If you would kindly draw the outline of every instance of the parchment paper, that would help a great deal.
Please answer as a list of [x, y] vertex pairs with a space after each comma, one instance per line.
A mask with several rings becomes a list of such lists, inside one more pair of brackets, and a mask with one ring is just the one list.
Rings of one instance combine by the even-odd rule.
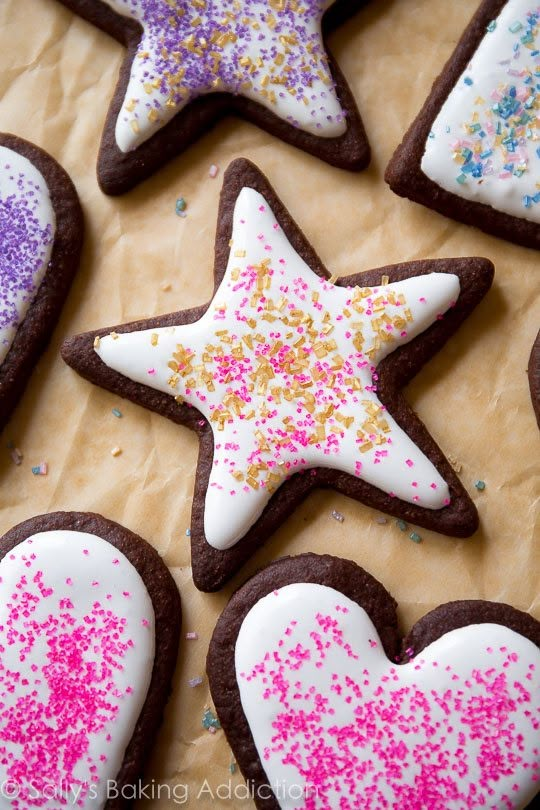
[[[540, 618], [538, 489], [540, 437], [531, 408], [526, 372], [529, 352], [539, 325], [540, 258], [537, 253], [489, 237], [393, 195], [382, 180], [385, 165], [475, 9], [477, 0], [382, 0], [371, 4], [329, 40], [358, 101], [374, 153], [370, 169], [356, 176], [333, 168], [236, 119], [228, 120], [147, 183], [120, 199], [107, 198], [99, 191], [94, 174], [101, 129], [123, 55], [123, 47], [52, 0], [4, 0], [0, 5], [0, 130], [13, 132], [43, 146], [67, 168], [80, 192], [87, 228], [82, 266], [48, 351], [37, 367], [23, 399], [3, 435], [0, 450], [0, 532], [37, 513], [60, 509], [95, 510], [139, 533], [158, 549], [179, 584], [185, 612], [184, 632], [197, 631], [198, 641], [183, 641], [173, 694], [145, 781], [156, 797], [159, 784], [163, 797], [140, 801], [139, 808], [209, 807], [252, 808], [252, 801], [217, 797], [244, 780], [229, 772], [232, 756], [221, 730], [212, 735], [201, 727], [201, 716], [210, 702], [207, 683], [190, 689], [187, 679], [204, 674], [207, 645], [217, 617], [235, 587], [260, 566], [281, 555], [313, 550], [350, 557], [378, 577], [399, 602], [403, 630], [438, 603], [461, 598], [504, 600]], [[478, 505], [483, 528], [472, 539], [458, 540], [420, 530], [424, 542], [415, 545], [391, 520], [381, 526], [374, 511], [334, 493], [315, 492], [222, 593], [204, 596], [193, 588], [187, 537], [198, 442], [191, 432], [85, 382], [61, 361], [58, 351], [63, 336], [207, 302], [211, 293], [215, 219], [223, 169], [238, 155], [249, 156], [266, 174], [331, 271], [341, 276], [389, 263], [419, 258], [477, 255], [490, 257], [497, 267], [494, 289], [451, 342], [409, 387], [408, 397], [444, 451], [462, 464], [461, 478]], [[5, 446], [11, 439], [24, 455], [22, 466], [14, 465]], [[175, 200], [182, 195], [188, 203], [186, 219], [175, 216]], [[50, 474], [34, 477], [30, 467], [47, 460]], [[212, 162], [221, 168], [217, 180], [207, 176]], [[477, 478], [487, 482], [484, 493], [474, 489]], [[343, 524], [331, 517], [334, 509], [345, 515]], [[116, 445], [123, 450], [117, 458], [110, 453]]]

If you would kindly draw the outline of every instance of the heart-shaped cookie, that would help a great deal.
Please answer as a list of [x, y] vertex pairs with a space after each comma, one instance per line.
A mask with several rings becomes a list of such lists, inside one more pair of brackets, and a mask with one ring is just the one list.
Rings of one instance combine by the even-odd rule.
[[176, 661], [180, 624], [180, 603], [175, 583], [157, 553], [143, 540], [122, 527], [94, 514], [57, 513], [37, 517], [12, 529], [0, 542], [0, 781], [3, 790], [0, 805], [27, 810], [36, 807], [57, 810], [62, 806], [122, 808], [130, 804], [122, 796], [122, 786], [133, 784], [141, 772], [162, 715]]
[[235, 594], [216, 626], [209, 653], [208, 670], [213, 698], [223, 727], [259, 808], [304, 808], [308, 810], [383, 810], [459, 810], [477, 808], [514, 809], [526, 807], [540, 787], [540, 622], [506, 605], [477, 601], [447, 603], [424, 617], [411, 631], [400, 656], [395, 602], [379, 583], [352, 562], [310, 554], [280, 560], [259, 573]]

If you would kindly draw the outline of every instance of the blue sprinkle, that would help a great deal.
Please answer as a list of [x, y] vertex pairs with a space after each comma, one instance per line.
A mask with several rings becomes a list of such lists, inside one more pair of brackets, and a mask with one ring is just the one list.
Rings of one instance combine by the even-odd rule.
[[210, 709], [206, 709], [203, 715], [202, 720], [202, 727], [208, 730], [212, 728], [215, 729], [220, 729], [221, 725], [217, 717], [213, 713]]
[[416, 543], [420, 543], [422, 540], [421, 536], [417, 533], [415, 532], [411, 532], [413, 533], [410, 533], [409, 537], [412, 541]]
[[487, 29], [485, 29], [489, 32], [493, 32], [496, 29], [497, 25], [497, 24], [496, 20], [492, 20], [487, 26]]
[[39, 466], [35, 466], [31, 468], [33, 474], [36, 475], [40, 475], [41, 469], [41, 467]]
[[401, 519], [396, 521], [396, 524], [400, 531], [405, 532], [407, 529], [407, 523]]
[[176, 200], [175, 211], [178, 216], [185, 216], [185, 211], [187, 207], [187, 203], [183, 197], [180, 198]]
[[517, 21], [510, 25], [508, 30], [512, 33], [516, 33], [521, 30], [523, 26], [522, 26], [521, 22]]
[[112, 414], [116, 417], [121, 419], [122, 415], [121, 411], [117, 408], [113, 408], [112, 410]]
[[465, 77], [464, 82], [465, 84], [469, 86], [473, 85], [473, 80], [469, 77]]
[[536, 154], [539, 159], [540, 157], [540, 148], [539, 146], [536, 150]]
[[533, 201], [532, 197], [528, 195], [524, 195], [523, 199], [523, 203], [524, 207], [528, 209], [532, 207], [533, 203]]
[[187, 530], [186, 528], [185, 535], [188, 537], [192, 536], [191, 535], [191, 530], [189, 527]]
[[477, 490], [480, 491], [484, 491], [486, 487], [485, 481], [481, 480], [477, 480], [474, 485]]
[[465, 174], [461, 173], [456, 179], [458, 183], [462, 185], [465, 184], [467, 179]]

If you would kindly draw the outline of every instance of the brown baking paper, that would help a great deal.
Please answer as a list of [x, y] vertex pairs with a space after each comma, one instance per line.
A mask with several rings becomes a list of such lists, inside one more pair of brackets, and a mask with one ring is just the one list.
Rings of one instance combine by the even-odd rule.
[[[70, 13], [55, 0], [4, 0], [0, 5], [0, 130], [13, 132], [42, 146], [63, 164], [75, 182], [85, 211], [86, 235], [82, 265], [52, 340], [2, 438], [0, 453], [0, 533], [32, 515], [53, 510], [95, 510], [139, 533], [159, 550], [180, 588], [185, 614], [183, 632], [197, 631], [198, 641], [183, 641], [171, 701], [143, 783], [154, 798], [140, 800], [140, 808], [253, 808], [252, 802], [233, 795], [243, 777], [228, 770], [233, 758], [221, 730], [212, 735], [201, 727], [202, 711], [211, 704], [207, 683], [190, 689], [187, 679], [204, 674], [207, 647], [216, 619], [234, 589], [264, 563], [286, 553], [328, 552], [356, 560], [381, 581], [399, 602], [403, 630], [438, 603], [466, 597], [505, 601], [540, 618], [538, 493], [540, 436], [530, 402], [526, 371], [529, 352], [539, 325], [540, 266], [538, 253], [499, 241], [395, 196], [382, 181], [384, 168], [477, 5], [476, 0], [399, 0], [371, 3], [329, 40], [360, 106], [373, 151], [371, 168], [357, 175], [337, 170], [238, 120], [227, 120], [143, 185], [120, 199], [107, 198], [99, 191], [95, 176], [96, 156], [105, 115], [124, 53], [120, 44]], [[460, 462], [462, 479], [478, 506], [482, 527], [472, 539], [458, 540], [419, 529], [423, 542], [417, 545], [390, 520], [381, 526], [374, 511], [332, 492], [314, 492], [227, 588], [215, 596], [197, 593], [191, 581], [188, 530], [198, 443], [192, 432], [85, 382], [60, 360], [61, 339], [74, 333], [202, 304], [211, 296], [215, 221], [223, 170], [237, 155], [250, 157], [265, 173], [332, 273], [343, 275], [391, 263], [420, 258], [478, 255], [491, 258], [497, 267], [494, 288], [458, 333], [408, 388], [408, 398], [446, 454]], [[23, 452], [23, 463], [15, 467], [5, 446], [10, 439]], [[175, 215], [175, 200], [182, 195], [189, 205], [184, 220]], [[34, 476], [30, 468], [43, 460], [49, 463], [48, 476]], [[208, 176], [213, 162], [221, 168], [216, 180]], [[484, 493], [474, 489], [477, 478], [486, 482]], [[342, 524], [332, 517], [333, 509], [344, 515]], [[233, 798], [218, 798], [226, 793], [231, 779]], [[123, 418], [115, 418], [111, 408], [120, 408]]]

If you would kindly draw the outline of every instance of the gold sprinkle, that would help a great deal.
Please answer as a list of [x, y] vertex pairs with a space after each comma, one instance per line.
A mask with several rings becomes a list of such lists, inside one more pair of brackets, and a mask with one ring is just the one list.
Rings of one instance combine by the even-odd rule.
[[150, 341], [152, 346], [158, 346], [159, 336], [157, 333], [152, 333], [151, 337], [151, 341]]
[[113, 457], [117, 457], [122, 453], [122, 449], [120, 447], [116, 446], [111, 450], [111, 454]]
[[97, 335], [94, 339], [93, 345], [94, 349], [98, 349], [100, 346], [100, 337], [98, 336]]

